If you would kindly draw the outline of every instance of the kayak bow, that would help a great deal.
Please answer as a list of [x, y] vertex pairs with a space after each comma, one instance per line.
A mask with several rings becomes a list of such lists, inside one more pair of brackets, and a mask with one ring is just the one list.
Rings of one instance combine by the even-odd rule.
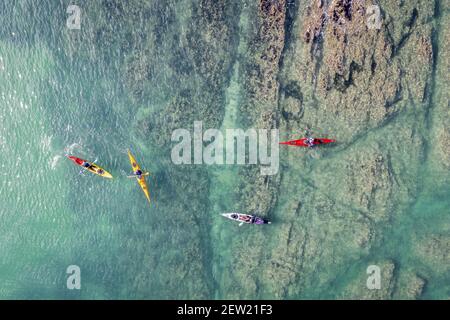
[[[72, 156], [66, 155], [66, 157], [72, 161], [79, 166], [80, 166], [84, 169], [90, 172], [105, 178], [106, 178], [110, 179], [114, 177], [108, 172], [99, 166], [95, 164], [74, 156]], [[84, 163], [88, 163], [90, 165], [87, 167], [83, 166]]]
[[[280, 142], [280, 144], [295, 146], [302, 147], [309, 147], [309, 145], [304, 142], [308, 139], [306, 138], [302, 138], [302, 139]], [[336, 140], [330, 139], [320, 138], [316, 138], [318, 139], [314, 139], [314, 146], [319, 145], [321, 145], [336, 142]]]
[[[137, 175], [136, 178], [138, 182], [138, 183], [142, 189], [149, 203], [151, 202], [148, 187], [145, 179], [144, 174], [142, 174], [140, 179]], [[133, 173], [134, 173], [139, 170], [141, 170], [140, 167], [137, 162], [133, 155], [131, 154], [130, 150], [128, 150], [128, 154], [131, 166], [132, 166]]]

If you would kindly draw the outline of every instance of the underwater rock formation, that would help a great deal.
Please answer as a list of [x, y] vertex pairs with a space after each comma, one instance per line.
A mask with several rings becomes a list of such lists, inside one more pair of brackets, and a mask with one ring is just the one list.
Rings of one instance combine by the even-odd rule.
[[450, 271], [450, 236], [446, 235], [431, 235], [424, 239], [415, 239], [416, 248], [416, 252], [419, 257], [420, 255], [422, 261], [428, 265], [433, 268], [433, 270], [442, 274], [448, 274]]
[[[237, 290], [225, 296], [249, 298], [259, 294], [279, 299], [303, 297], [303, 288], [327, 286], [334, 276], [332, 266], [343, 268], [362, 255], [368, 254], [373, 244], [378, 242], [381, 236], [380, 223], [386, 223], [404, 210], [417, 193], [417, 169], [425, 154], [422, 131], [425, 127], [434, 58], [431, 20], [435, 12], [423, 0], [398, 3], [383, 0], [380, 4], [383, 13], [380, 30], [367, 27], [367, 1], [315, 1], [310, 4], [298, 3], [284, 11], [284, 32], [277, 24], [269, 23], [268, 36], [264, 37], [258, 32], [247, 35], [250, 39], [250, 57], [245, 57], [246, 75], [241, 75], [246, 99], [241, 109], [244, 123], [269, 126], [277, 122], [281, 131], [298, 133], [306, 127], [313, 128], [316, 135], [326, 134], [338, 139], [338, 146], [313, 153], [319, 160], [321, 154], [329, 155], [323, 161], [312, 162], [301, 149], [291, 148], [281, 151], [282, 167], [279, 178], [270, 178], [265, 188], [256, 170], [241, 169], [240, 206], [280, 220], [278, 233], [255, 234], [247, 241], [270, 243], [272, 250], [267, 254], [253, 255], [246, 251], [233, 253], [233, 263], [243, 265], [242, 274], [251, 274], [251, 285], [235, 275], [226, 286]], [[379, 293], [368, 293], [359, 289], [352, 289], [344, 296], [363, 299], [390, 298], [393, 293], [393, 263], [386, 263], [386, 276], [390, 285]], [[259, 52], [270, 47], [279, 48], [274, 51], [278, 61], [270, 67], [267, 59], [258, 60]], [[278, 87], [269, 95], [267, 84], [272, 78], [272, 70], [278, 70]], [[404, 126], [399, 118], [407, 120], [414, 116], [421, 124], [415, 129]], [[267, 9], [258, 16], [270, 20], [266, 12], [279, 12], [277, 5], [273, 8], [267, 5]], [[268, 112], [270, 121], [265, 123], [261, 120], [263, 112]], [[314, 276], [320, 266], [322, 278], [317, 280]], [[258, 269], [265, 275], [257, 279], [253, 277]], [[281, 36], [273, 37], [272, 32], [285, 35], [281, 46]], [[273, 103], [267, 106], [270, 96]], [[329, 249], [338, 247], [343, 250]]]
[[[210, 226], [209, 220], [210, 214], [208, 199], [209, 191], [209, 176], [205, 169], [186, 166], [175, 166], [170, 162], [171, 137], [173, 130], [181, 128], [191, 130], [195, 120], [203, 121], [205, 128], [219, 128], [224, 116], [224, 89], [229, 81], [231, 65], [235, 57], [236, 17], [238, 8], [236, 4], [204, 0], [200, 1], [133, 1], [133, 4], [119, 1], [107, 1], [96, 4], [98, 15], [112, 15], [119, 27], [105, 30], [102, 25], [97, 26], [97, 40], [104, 43], [117, 30], [110, 49], [120, 47], [124, 53], [122, 71], [123, 82], [131, 101], [138, 106], [138, 110], [132, 110], [136, 115], [133, 131], [148, 154], [158, 155], [154, 164], [160, 169], [153, 174], [163, 182], [157, 192], [158, 213], [153, 222], [159, 227], [154, 238], [155, 243], [159, 243], [158, 252], [163, 254], [157, 257], [149, 253], [147, 261], [152, 267], [151, 275], [144, 272], [133, 282], [140, 292], [149, 292], [147, 297], [170, 299], [188, 298], [193, 299], [204, 299], [212, 297], [214, 280], [208, 262], [211, 255], [211, 242], [208, 237]], [[124, 30], [139, 30], [132, 39]], [[168, 241], [164, 234], [164, 230], [173, 235]], [[152, 287], [157, 287], [158, 291], [152, 291]]]
[[426, 285], [426, 280], [421, 277], [413, 272], [400, 272], [398, 280], [396, 284], [396, 291], [393, 297], [395, 299], [408, 300], [412, 300], [419, 299]]
[[[289, 61], [291, 71], [286, 74], [288, 80], [303, 84], [300, 89], [312, 98], [313, 106], [322, 115], [319, 120], [305, 112], [303, 122], [342, 132], [346, 141], [352, 139], [367, 128], [378, 126], [407, 106], [404, 99], [409, 96], [420, 104], [423, 100], [429, 85], [433, 58], [431, 39], [432, 28], [427, 22], [433, 15], [433, 10], [422, 3], [419, 15], [417, 7], [421, 2], [410, 1], [401, 5], [395, 5], [388, 0], [379, 4], [385, 15], [380, 17], [381, 29], [370, 28], [367, 12], [370, 4], [365, 1], [316, 1], [309, 5], [301, 5], [300, 9], [303, 19], [298, 19], [302, 42], [293, 44], [292, 50], [296, 52]], [[320, 100], [319, 105], [314, 99]]]
[[[435, 111], [435, 115], [432, 120], [435, 127], [433, 134], [437, 137], [436, 144], [436, 157], [444, 170], [448, 170], [450, 166], [450, 97], [449, 92], [444, 86], [443, 88], [434, 93], [433, 99]], [[438, 63], [435, 67], [436, 78], [437, 78], [435, 85], [437, 87], [445, 83], [450, 83], [450, 76], [448, 71], [450, 67], [450, 62], [447, 55], [441, 50], [442, 55], [438, 56]], [[434, 40], [442, 44], [449, 43], [450, 39], [450, 28], [441, 26], [439, 36]], [[447, 3], [447, 13], [450, 7]], [[442, 2], [441, 6], [445, 6]], [[442, 10], [446, 10], [443, 7]]]
[[259, 126], [263, 128], [272, 128], [274, 119], [270, 116], [277, 110], [276, 105], [278, 97], [278, 86], [277, 77], [279, 65], [284, 46], [285, 34], [284, 26], [286, 17], [286, 9], [284, 0], [277, 1], [265, 0], [261, 0], [257, 2], [258, 7], [253, 9], [256, 21], [250, 34], [245, 36], [250, 37], [247, 59], [244, 60], [243, 69], [240, 76], [245, 88], [244, 93], [245, 97], [243, 104], [240, 108], [242, 121], [246, 125]]
[[442, 128], [438, 134], [438, 138], [440, 150], [441, 157], [443, 166], [444, 166], [448, 169], [450, 169], [450, 131], [447, 126], [446, 128]]
[[[435, 8], [426, 0], [395, 1], [380, 0], [380, 29], [368, 26], [370, 2], [360, 0], [310, 1], [263, 0], [239, 2], [195, 1], [135, 2], [136, 8], [132, 10], [118, 1], [101, 2], [103, 15], [110, 15], [121, 24], [143, 29], [132, 38], [121, 28], [99, 24], [97, 32], [86, 33], [86, 38], [108, 44], [113, 52], [109, 63], [122, 63], [123, 83], [136, 110], [134, 131], [149, 154], [158, 154], [159, 171], [155, 173], [164, 183], [159, 192], [158, 216], [155, 220], [160, 232], [153, 244], [159, 243], [161, 256], [146, 255], [146, 260], [158, 277], [143, 273], [133, 281], [142, 290], [155, 282], [161, 290], [155, 298], [220, 298], [231, 299], [333, 297], [362, 299], [419, 298], [429, 276], [416, 270], [404, 270], [388, 259], [381, 262], [383, 284], [381, 290], [369, 291], [366, 286], [366, 266], [360, 265], [382, 241], [387, 224], [408, 213], [411, 203], [417, 197], [420, 165], [427, 156], [427, 131], [432, 121], [440, 138], [432, 150], [444, 168], [450, 168], [448, 96], [439, 97], [440, 110], [430, 110], [434, 89], [434, 73], [444, 72], [435, 69], [437, 51], [433, 41]], [[290, 147], [280, 149], [280, 173], [275, 176], [261, 176], [259, 168], [247, 165], [239, 168], [231, 191], [237, 200], [231, 204], [238, 210], [274, 220], [274, 225], [238, 232], [226, 224], [228, 238], [210, 224], [215, 206], [209, 202], [212, 175], [210, 169], [171, 165], [170, 161], [171, 133], [176, 128], [192, 129], [193, 121], [202, 120], [206, 128], [221, 128], [227, 109], [225, 92], [236, 67], [239, 96], [235, 125], [245, 128], [278, 128], [282, 137], [299, 137], [308, 126], [315, 135], [337, 139], [337, 144], [314, 150]], [[440, 265], [447, 263], [448, 255], [443, 253], [448, 239], [433, 236], [414, 249], [418, 256]], [[212, 243], [227, 251], [230, 257], [217, 259], [210, 265], [211, 257], [218, 253]], [[162, 234], [168, 229], [177, 231], [169, 242]], [[430, 119], [434, 111], [443, 116]], [[123, 57], [114, 55], [116, 51], [125, 53]]]

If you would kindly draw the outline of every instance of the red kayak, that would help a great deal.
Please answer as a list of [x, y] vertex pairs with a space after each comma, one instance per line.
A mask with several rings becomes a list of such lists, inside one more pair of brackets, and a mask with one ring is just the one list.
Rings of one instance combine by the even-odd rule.
[[[294, 146], [303, 147], [310, 147], [309, 145], [304, 142], [308, 139], [306, 138], [302, 138], [302, 139], [280, 142], [280, 144], [290, 145]], [[315, 145], [314, 146], [327, 144], [330, 143], [336, 142], [336, 140], [331, 139], [319, 138], [315, 138], [313, 144]]]

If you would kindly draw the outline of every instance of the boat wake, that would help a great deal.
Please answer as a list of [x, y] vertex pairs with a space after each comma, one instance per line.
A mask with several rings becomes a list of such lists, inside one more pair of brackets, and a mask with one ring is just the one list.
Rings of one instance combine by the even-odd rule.
[[[83, 149], [82, 145], [78, 143], [72, 143], [72, 144], [65, 147], [64, 148], [64, 155], [73, 154], [74, 150], [77, 149]], [[62, 155], [58, 154], [53, 157], [50, 163], [50, 166], [52, 170], [55, 170], [57, 165], [59, 161], [62, 157]]]
[[78, 143], [74, 143], [64, 148], [64, 152], [67, 153], [73, 153], [74, 149], [77, 148], [82, 148], [82, 146]]

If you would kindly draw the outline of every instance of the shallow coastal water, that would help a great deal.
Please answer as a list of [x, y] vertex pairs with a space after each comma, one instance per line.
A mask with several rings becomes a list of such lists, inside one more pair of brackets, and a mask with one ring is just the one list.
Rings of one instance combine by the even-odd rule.
[[[0, 299], [220, 299], [391, 298], [446, 299], [450, 298], [449, 241], [450, 182], [448, 148], [438, 142], [448, 131], [448, 52], [448, 7], [437, 0], [434, 16], [423, 1], [416, 1], [419, 19], [429, 13], [432, 17], [416, 27], [410, 34], [432, 35], [434, 59], [423, 73], [407, 63], [409, 55], [416, 55], [414, 43], [427, 41], [410, 37], [398, 55], [403, 59], [393, 67], [378, 62], [380, 73], [395, 78], [396, 67], [404, 74], [402, 98], [387, 109], [386, 119], [365, 121], [354, 115], [362, 110], [350, 110], [355, 101], [345, 99], [365, 83], [358, 78], [335, 101], [332, 93], [320, 96], [320, 82], [310, 81], [299, 56], [310, 49], [302, 39], [307, 2], [289, 1], [232, 2], [184, 1], [80, 1], [82, 30], [69, 30], [66, 25], [68, 1], [4, 1], [0, 5], [0, 96]], [[268, 178], [259, 176], [259, 167], [174, 165], [170, 159], [172, 129], [181, 127], [191, 130], [195, 120], [203, 120], [205, 128], [271, 128], [275, 122], [281, 140], [301, 135], [305, 126], [313, 127], [316, 134], [337, 137], [337, 145], [314, 150], [280, 147], [280, 172]], [[149, 206], [136, 182], [125, 177], [130, 169], [126, 151], [130, 147], [141, 165], [153, 174], [148, 180], [153, 201]], [[116, 177], [111, 181], [87, 174], [79, 175], [79, 169], [63, 156], [67, 153], [95, 161]], [[219, 212], [254, 212], [273, 221], [271, 226], [239, 226], [219, 216]], [[375, 297], [365, 287], [367, 265], [380, 264], [386, 285]], [[66, 267], [77, 264], [81, 270], [81, 290], [66, 289]], [[428, 84], [419, 103], [410, 76]], [[312, 55], [316, 72], [328, 62], [317, 60], [330, 49], [321, 43], [325, 50]], [[382, 1], [386, 12], [394, 17], [407, 9], [394, 9]], [[348, 117], [336, 111], [323, 112], [339, 103]], [[378, 94], [390, 102], [388, 83]], [[397, 30], [391, 24], [390, 36], [395, 39]], [[270, 16], [280, 13], [281, 18], [272, 20]], [[320, 72], [311, 77], [320, 79]]]

